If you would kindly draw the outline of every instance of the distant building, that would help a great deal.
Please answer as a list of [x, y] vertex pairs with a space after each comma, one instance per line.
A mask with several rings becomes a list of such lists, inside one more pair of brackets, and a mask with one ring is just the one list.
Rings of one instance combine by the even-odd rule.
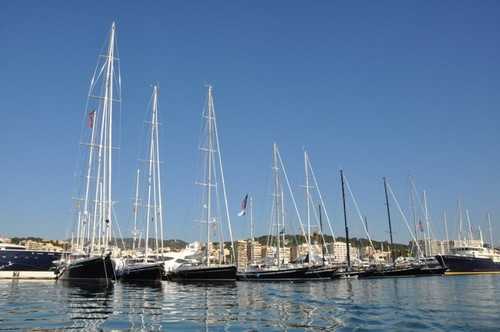
[[308, 248], [306, 243], [303, 244], [295, 246], [292, 246], [290, 252], [290, 259], [293, 261], [297, 259], [298, 257], [307, 255], [308, 251]]
[[444, 254], [448, 253], [448, 247], [452, 247], [458, 241], [452, 240], [451, 241], [441, 240], [425, 239], [427, 240], [410, 241], [409, 243], [410, 251], [410, 255], [414, 257], [424, 256], [428, 257], [433, 256], [440, 254]]
[[12, 240], [9, 238], [0, 238], [0, 243], [11, 244], [12, 244]]
[[[333, 256], [333, 260], [337, 262], [343, 262], [347, 260], [347, 245], [345, 242], [337, 241], [336, 242], [327, 244], [327, 252], [331, 255], [329, 256]], [[349, 247], [349, 251], [351, 259], [352, 258], [357, 258], [359, 255], [358, 249], [354, 247], [350, 244]]]
[[233, 243], [234, 248], [235, 252], [235, 262], [238, 267], [244, 267], [252, 263], [260, 261], [262, 257], [262, 245], [258, 242], [253, 241], [249, 240], [238, 240]]
[[[297, 246], [295, 246], [291, 247], [291, 256], [290, 258], [292, 261], [302, 256], [304, 257], [305, 256], [309, 254], [309, 249], [308, 244], [304, 243]], [[322, 257], [323, 253], [322, 252], [322, 246], [318, 244], [311, 244], [310, 247], [310, 251], [311, 256], [316, 258]]]
[[262, 245], [258, 242], [249, 240], [247, 242], [247, 257], [249, 262], [253, 263], [259, 261], [262, 257]]
[[235, 253], [235, 262], [238, 268], [239, 267], [244, 267], [248, 265], [247, 245], [247, 241], [242, 240], [238, 240], [233, 243], [233, 245]]
[[[47, 240], [43, 240], [46, 242], [41, 243], [36, 241], [28, 240], [24, 240], [26, 241], [22, 241], [18, 244], [25, 246], [27, 250], [40, 251], [45, 251], [62, 252], [63, 250], [60, 246], [55, 246]], [[0, 243], [12, 244], [12, 239], [10, 238], [0, 238]]]
[[[291, 258], [291, 249], [288, 247], [281, 247], [280, 250], [280, 258], [282, 262], [282, 263], [286, 263], [290, 262]], [[262, 249], [262, 257], [277, 258], [277, 251], [275, 247], [271, 247], [265, 246]]]

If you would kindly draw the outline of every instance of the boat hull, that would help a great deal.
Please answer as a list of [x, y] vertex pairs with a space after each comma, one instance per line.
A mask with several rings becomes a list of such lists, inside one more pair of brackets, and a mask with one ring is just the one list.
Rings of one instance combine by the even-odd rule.
[[62, 267], [57, 277], [58, 280], [66, 280], [88, 282], [103, 282], [108, 283], [116, 279], [115, 269], [115, 265], [109, 255], [103, 256], [88, 258], [81, 258], [73, 261], [67, 265]]
[[341, 270], [343, 271], [338, 271], [333, 275], [332, 279], [348, 279], [367, 278], [371, 277], [375, 274], [376, 270], [374, 269], [371, 269], [367, 270], [355, 270], [349, 271]]
[[306, 279], [306, 274], [309, 270], [308, 266], [301, 268], [297, 268], [275, 269], [264, 269], [245, 271], [238, 273], [238, 280], [245, 281], [293, 281], [302, 280]]
[[148, 282], [161, 282], [164, 272], [164, 270], [161, 264], [133, 264], [118, 270], [117, 273], [118, 278], [122, 281], [141, 282], [143, 281]]
[[304, 279], [311, 280], [325, 280], [332, 279], [338, 268], [316, 267], [311, 267], [304, 275]]
[[428, 268], [426, 267], [421, 268], [416, 274], [417, 277], [426, 276], [440, 276], [444, 275], [447, 269], [448, 268], [442, 267], [432, 267]]
[[413, 268], [408, 268], [380, 269], [376, 269], [369, 272], [371, 273], [363, 274], [359, 275], [358, 278], [375, 278], [398, 277], [415, 277], [421, 269], [421, 267], [417, 267]]
[[0, 278], [17, 279], [52, 279], [56, 277], [54, 273], [55, 267], [53, 262], [59, 260], [63, 254], [56, 252], [25, 250], [0, 250]]
[[204, 281], [214, 281], [218, 282], [231, 281], [236, 281], [236, 274], [237, 270], [236, 266], [216, 266], [212, 267], [200, 266], [194, 266], [187, 268], [180, 268], [175, 271], [170, 273], [168, 279], [174, 281], [187, 281], [191, 282]]
[[47, 280], [54, 279], [56, 278], [56, 274], [52, 271], [0, 271], [0, 279], [43, 279]]
[[453, 255], [439, 255], [435, 257], [442, 266], [449, 269], [445, 272], [446, 275], [461, 274], [496, 274], [500, 273], [500, 262], [494, 262], [488, 258], [472, 257]]

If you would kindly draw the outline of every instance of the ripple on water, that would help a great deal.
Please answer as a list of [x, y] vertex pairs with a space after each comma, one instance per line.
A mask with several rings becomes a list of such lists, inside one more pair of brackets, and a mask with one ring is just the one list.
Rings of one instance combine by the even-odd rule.
[[288, 283], [264, 283], [239, 282], [229, 285], [182, 284], [166, 282], [156, 285], [138, 285], [117, 283], [114, 287], [77, 286], [49, 281], [22, 281], [0, 280], [0, 292], [4, 300], [0, 304], [0, 330], [72, 329], [79, 330], [141, 330], [218, 331], [222, 330], [265, 331], [395, 331], [403, 330], [464, 331], [476, 330], [495, 331], [500, 324], [497, 309], [500, 304], [499, 295], [500, 276], [471, 276], [467, 277], [449, 277], [370, 280], [342, 280], [322, 282]]

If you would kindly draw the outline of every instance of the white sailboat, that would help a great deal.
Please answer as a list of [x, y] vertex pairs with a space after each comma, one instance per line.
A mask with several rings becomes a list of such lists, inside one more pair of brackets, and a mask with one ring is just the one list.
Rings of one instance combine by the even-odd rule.
[[[284, 226], [285, 218], [285, 213], [283, 189], [280, 180], [280, 172], [279, 163], [280, 159], [277, 145], [274, 141], [273, 146], [274, 168], [273, 166], [274, 176], [274, 205], [273, 209], [274, 215], [275, 247], [275, 253], [270, 262], [265, 260], [260, 264], [254, 265], [247, 269], [239, 271], [238, 275], [238, 279], [242, 281], [286, 281], [307, 279], [306, 273], [309, 271], [309, 266], [295, 265], [285, 261], [286, 247], [284, 241], [284, 236], [285, 230]], [[314, 275], [309, 276], [314, 278]]]
[[[160, 259], [160, 254], [163, 250], [163, 215], [161, 182], [159, 137], [158, 92], [158, 85], [153, 86], [153, 92], [150, 105], [151, 117], [148, 123], [150, 128], [148, 138], [148, 149], [145, 161], [147, 181], [146, 181], [146, 205], [142, 206], [138, 204], [139, 198], [139, 189], [140, 169], [137, 170], [136, 187], [136, 194], [134, 204], [134, 228], [133, 233], [134, 237], [133, 252], [134, 257], [129, 257], [124, 261], [124, 265], [117, 270], [117, 274], [122, 281], [139, 281], [158, 282], [162, 279], [164, 272], [164, 268]], [[143, 249], [136, 248], [137, 220], [139, 212], [145, 210], [145, 238]], [[153, 239], [152, 248], [149, 247], [151, 233], [153, 233]]]
[[[311, 187], [309, 183], [309, 173], [311, 172], [322, 204], [324, 205], [318, 186], [316, 182], [307, 151], [304, 151], [305, 188], [306, 190], [306, 240], [308, 249], [307, 252], [307, 264], [309, 268], [305, 275], [305, 279], [331, 279], [337, 270], [337, 267], [331, 266], [325, 263], [324, 254], [325, 249], [323, 244], [321, 246], [321, 258], [316, 256], [311, 241], [311, 193], [310, 191]], [[320, 216], [319, 234], [323, 240], [324, 239], [321, 219], [321, 214]]]
[[[203, 208], [203, 217], [201, 222], [205, 229], [206, 233], [205, 250], [205, 256], [202, 262], [188, 262], [180, 266], [167, 277], [175, 281], [232, 281], [236, 280], [236, 273], [237, 267], [233, 264], [226, 264], [223, 239], [220, 240], [219, 244], [221, 252], [218, 259], [211, 259], [212, 236], [219, 229], [220, 234], [224, 233], [222, 229], [224, 216], [219, 213], [220, 209], [219, 203], [221, 202], [218, 195], [219, 191], [219, 184], [222, 188], [223, 201], [225, 216], [229, 233], [231, 246], [231, 253], [230, 257], [234, 257], [232, 234], [224, 180], [216, 121], [212, 92], [212, 86], [209, 84], [206, 108], [203, 116], [206, 120], [205, 134], [201, 148], [205, 156], [204, 178], [200, 183], [205, 189]], [[212, 196], [216, 193], [216, 197]]]
[[118, 55], [116, 51], [115, 26], [113, 21], [109, 34], [106, 53], [100, 56], [89, 90], [86, 114], [88, 118], [82, 134], [84, 138], [81, 144], [83, 150], [82, 167], [77, 173], [80, 179], [75, 199], [76, 205], [76, 232], [72, 236], [72, 254], [65, 257], [57, 271], [57, 278], [61, 280], [84, 281], [98, 281], [108, 283], [116, 279], [114, 262], [111, 258], [111, 250], [112, 226], [114, 217], [113, 210], [114, 201], [112, 189], [113, 171], [113, 153], [117, 148], [113, 142], [116, 135], [114, 121], [121, 102], [121, 82]]

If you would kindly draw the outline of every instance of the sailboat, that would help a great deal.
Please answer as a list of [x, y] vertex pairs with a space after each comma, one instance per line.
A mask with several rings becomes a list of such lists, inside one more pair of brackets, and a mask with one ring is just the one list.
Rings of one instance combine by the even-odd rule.
[[[444, 275], [446, 268], [441, 266], [437, 260], [432, 256], [428, 210], [427, 207], [426, 191], [423, 192], [424, 204], [424, 208], [423, 206], [425, 220], [427, 227], [427, 240], [421, 220], [417, 224], [417, 219], [414, 198], [414, 186], [410, 176], [409, 175], [410, 192], [413, 220], [413, 225], [415, 229], [415, 236], [412, 245], [415, 250], [411, 250], [411, 252], [416, 252], [415, 257], [416, 261], [422, 268], [417, 272], [416, 276], [437, 276]], [[419, 231], [423, 233], [424, 251], [421, 250], [418, 237]]]
[[302, 280], [306, 278], [306, 274], [309, 270], [309, 266], [295, 266], [291, 264], [286, 264], [283, 256], [286, 247], [281, 248], [282, 240], [281, 238], [284, 234], [284, 211], [283, 192], [279, 178], [278, 155], [278, 149], [275, 141], [273, 144], [274, 168], [274, 217], [275, 225], [274, 223], [276, 246], [275, 256], [269, 264], [260, 264], [238, 272], [238, 279], [242, 281], [285, 281]]
[[[143, 251], [135, 248], [136, 235], [138, 234], [137, 225], [137, 219], [140, 206], [138, 205], [139, 198], [138, 194], [139, 190], [140, 169], [137, 170], [136, 183], [136, 192], [134, 204], [134, 227], [133, 232], [134, 240], [132, 252], [134, 256], [126, 259], [123, 266], [116, 271], [122, 281], [129, 281], [140, 282], [145, 281], [160, 282], [164, 273], [164, 268], [162, 262], [158, 259], [163, 247], [163, 219], [162, 202], [161, 179], [160, 175], [159, 140], [158, 101], [158, 87], [156, 84], [153, 88], [153, 92], [151, 100], [151, 118], [148, 124], [150, 125], [148, 157], [146, 157], [147, 187], [146, 191], [147, 199], [145, 207], [146, 212], [145, 219], [146, 226], [145, 243]], [[153, 254], [151, 258], [149, 247], [150, 237], [150, 225], [154, 226], [153, 229], [154, 233]]]
[[359, 277], [368, 277], [373, 275], [374, 270], [363, 270], [353, 269], [351, 263], [350, 249], [350, 245], [349, 230], [347, 220], [347, 211], [346, 207], [345, 190], [344, 182], [345, 180], [343, 170], [340, 170], [341, 185], [342, 193], [343, 209], [344, 221], [346, 244], [346, 265], [343, 269], [339, 269], [333, 276], [334, 279], [340, 278], [341, 279], [355, 279]]
[[56, 272], [57, 278], [61, 280], [82, 281], [97, 281], [109, 284], [116, 279], [115, 270], [115, 264], [111, 257], [112, 253], [111, 243], [113, 212], [112, 178], [113, 160], [113, 152], [116, 148], [113, 143], [114, 133], [114, 105], [119, 106], [121, 97], [121, 84], [118, 55], [115, 51], [115, 24], [113, 21], [109, 35], [106, 54], [99, 57], [98, 64], [90, 86], [87, 105], [88, 118], [86, 127], [83, 133], [87, 140], [81, 144], [85, 150], [85, 155], [82, 162], [84, 170], [79, 173], [83, 183], [79, 186], [79, 192], [75, 198], [76, 204], [76, 219], [77, 228], [72, 241], [72, 253], [65, 256]]
[[[224, 252], [221, 252], [221, 258], [216, 262], [212, 262], [211, 255], [211, 249], [212, 245], [211, 234], [213, 230], [215, 236], [218, 224], [222, 229], [222, 216], [215, 216], [219, 209], [218, 204], [220, 200], [216, 197], [211, 197], [214, 193], [218, 194], [218, 182], [220, 179], [224, 196], [227, 224], [231, 240], [231, 256], [234, 257], [234, 251], [232, 248], [232, 239], [231, 230], [222, 165], [212, 92], [212, 86], [208, 85], [208, 94], [204, 117], [206, 121], [204, 144], [200, 149], [205, 152], [205, 172], [204, 183], [199, 183], [205, 187], [205, 200], [203, 204], [203, 214], [202, 223], [204, 223], [206, 233], [205, 252], [205, 256], [202, 261], [192, 262], [187, 262], [181, 265], [175, 270], [169, 274], [168, 279], [175, 281], [236, 281], [237, 266], [233, 264], [225, 264], [226, 258]], [[219, 244], [222, 250], [224, 249], [224, 243], [222, 239]], [[216, 153], [219, 158], [214, 158]]]
[[[321, 262], [318, 264], [314, 258], [311, 241], [311, 204], [311, 198], [309, 180], [309, 171], [313, 172], [310, 162], [307, 151], [304, 152], [305, 187], [306, 191], [306, 212], [307, 234], [306, 238], [308, 250], [307, 257], [307, 262], [309, 269], [304, 276], [305, 279], [311, 279], [315, 280], [322, 279], [331, 279], [338, 268], [336, 267], [326, 265], [324, 257], [324, 244], [321, 245], [322, 253]], [[321, 205], [319, 206], [320, 226], [319, 234], [323, 240], [323, 233], [321, 215]]]
[[419, 271], [422, 267], [421, 266], [413, 267], [414, 266], [406, 267], [408, 266], [400, 267], [396, 266], [395, 259], [395, 252], [393, 251], [394, 245], [393, 240], [393, 236], [391, 218], [388, 196], [387, 187], [387, 182], [385, 177], [383, 178], [385, 194], [387, 211], [388, 218], [390, 239], [391, 249], [391, 254], [392, 266], [388, 268], [377, 268], [374, 272], [374, 274], [369, 276], [374, 278], [383, 277], [412, 277], [416, 276]]

